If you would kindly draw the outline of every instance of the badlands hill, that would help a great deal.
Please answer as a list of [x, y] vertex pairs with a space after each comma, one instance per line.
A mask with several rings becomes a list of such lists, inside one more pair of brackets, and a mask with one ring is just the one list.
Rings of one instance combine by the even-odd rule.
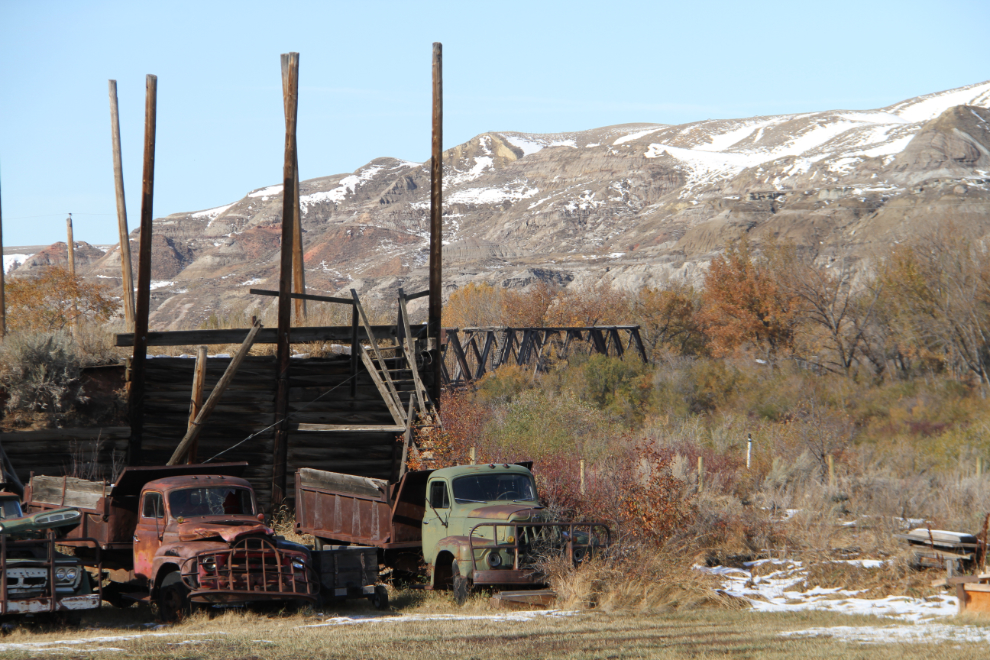
[[[792, 241], [827, 262], [843, 258], [862, 268], [877, 251], [925, 230], [929, 222], [947, 220], [987, 233], [990, 228], [990, 82], [915, 98], [877, 110], [845, 110], [728, 120], [709, 120], [682, 125], [626, 124], [573, 133], [540, 135], [505, 132], [487, 132], [444, 152], [444, 293], [475, 279], [515, 288], [540, 280], [574, 286], [605, 280], [627, 289], [671, 280], [698, 281], [713, 256], [744, 235], [757, 247], [771, 238]], [[307, 286], [310, 292], [332, 294], [355, 288], [367, 298], [391, 299], [399, 286], [411, 292], [426, 287], [429, 192], [429, 165], [382, 157], [351, 173], [302, 181], [301, 196]], [[250, 287], [277, 288], [282, 185], [271, 185], [220, 207], [155, 219], [151, 326], [162, 329], [193, 328], [212, 312], [274, 304], [247, 294]], [[119, 283], [119, 249], [87, 251], [82, 273]], [[66, 252], [56, 244], [41, 258], [27, 261], [14, 272], [24, 274]]]

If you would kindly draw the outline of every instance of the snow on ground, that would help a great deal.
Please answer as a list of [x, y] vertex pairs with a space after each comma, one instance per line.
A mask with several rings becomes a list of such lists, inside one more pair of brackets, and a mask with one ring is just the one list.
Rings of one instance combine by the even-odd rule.
[[[763, 576], [754, 576], [750, 570], [721, 566], [712, 568], [695, 566], [697, 570], [721, 576], [724, 581], [721, 591], [728, 595], [744, 599], [750, 603], [754, 610], [764, 612], [786, 612], [818, 610], [850, 614], [871, 615], [915, 623], [929, 621], [935, 618], [956, 615], [959, 601], [953, 596], [938, 596], [925, 599], [897, 596], [876, 599], [856, 598], [859, 592], [835, 588], [814, 587], [806, 591], [797, 591], [793, 588], [807, 578], [807, 570], [801, 562], [773, 559], [744, 563], [748, 569], [769, 563], [779, 566], [779, 570]], [[859, 564], [865, 568], [877, 568], [881, 563], [877, 560], [849, 560], [845, 563]]]
[[503, 622], [525, 622], [541, 618], [557, 618], [577, 615], [582, 612], [576, 611], [546, 610], [532, 610], [530, 611], [513, 611], [497, 614], [458, 615], [454, 614], [414, 614], [393, 616], [378, 615], [332, 616], [320, 623], [301, 626], [298, 628], [307, 628], [358, 624], [367, 623], [393, 623], [439, 621], [456, 621], [477, 620]]
[[174, 286], [177, 283], [173, 281], [152, 281], [150, 284], [150, 290], [154, 290], [156, 289]]
[[512, 145], [522, 150], [524, 157], [537, 152], [545, 148], [563, 146], [577, 148], [576, 140], [556, 135], [505, 134], [499, 134], [503, 137]]
[[[38, 653], [51, 653], [56, 654], [71, 653], [124, 652], [122, 648], [105, 645], [114, 643], [127, 642], [145, 638], [176, 636], [186, 636], [223, 635], [228, 634], [222, 632], [206, 633], [159, 632], [95, 637], [87, 637], [39, 642], [0, 643], [0, 652], [17, 651], [26, 651]], [[199, 642], [191, 640], [185, 640], [180, 644], [191, 644]]]
[[633, 141], [660, 130], [665, 126], [658, 126], [658, 127], [636, 132], [620, 137], [613, 141], [613, 146], [619, 145], [624, 143]]
[[372, 179], [380, 171], [385, 168], [380, 165], [372, 165], [363, 170], [359, 170], [357, 174], [350, 175], [338, 181], [338, 187], [332, 190], [300, 196], [300, 213], [305, 213], [310, 205], [326, 202], [340, 203], [349, 194], [353, 194], [360, 185]]
[[198, 212], [192, 214], [191, 217], [196, 218], [209, 218], [211, 221], [233, 206], [234, 203]]
[[523, 186], [517, 189], [503, 188], [470, 188], [457, 191], [450, 195], [445, 197], [444, 202], [448, 204], [462, 203], [467, 204], [496, 204], [505, 201], [516, 201], [534, 196], [539, 193], [539, 189]]
[[933, 119], [949, 108], [958, 105], [975, 105], [985, 107], [990, 107], [990, 81], [953, 90], [924, 96], [917, 100], [909, 101], [893, 106], [890, 110], [898, 116], [910, 122], [923, 122]]
[[265, 281], [265, 278], [252, 278], [248, 280], [241, 283], [241, 286], [247, 286], [260, 283]]
[[828, 637], [849, 643], [876, 644], [903, 643], [912, 643], [929, 644], [947, 642], [990, 642], [990, 628], [966, 625], [955, 625], [927, 623], [910, 626], [841, 626], [815, 628], [781, 633], [782, 637]]
[[3, 266], [4, 274], [8, 272], [14, 267], [21, 264], [33, 255], [27, 254], [3, 254]]
[[281, 193], [283, 189], [282, 183], [277, 185], [273, 185], [248, 194], [248, 197], [256, 198], [257, 197], [263, 197], [262, 201], [266, 201], [269, 196], [273, 196]]

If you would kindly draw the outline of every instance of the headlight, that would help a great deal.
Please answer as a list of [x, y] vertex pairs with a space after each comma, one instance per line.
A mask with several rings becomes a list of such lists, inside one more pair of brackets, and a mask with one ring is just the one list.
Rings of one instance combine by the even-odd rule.
[[58, 568], [55, 573], [57, 579], [60, 580], [65, 580], [66, 576], [66, 569], [64, 568]]
[[65, 577], [67, 581], [74, 581], [77, 575], [77, 568], [66, 568], [65, 571]]
[[305, 569], [305, 564], [300, 560], [293, 560], [292, 563], [292, 567], [297, 570], [301, 570]]
[[502, 563], [502, 559], [500, 553], [497, 551], [490, 551], [487, 557], [487, 561], [490, 567], [494, 569], [500, 567]]
[[216, 570], [216, 557], [211, 555], [201, 561], [202, 567], [206, 570], [212, 572]]

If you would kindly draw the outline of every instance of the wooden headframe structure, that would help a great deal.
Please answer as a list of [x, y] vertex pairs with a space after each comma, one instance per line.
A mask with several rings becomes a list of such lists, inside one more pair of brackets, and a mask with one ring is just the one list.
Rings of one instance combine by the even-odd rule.
[[513, 328], [509, 327], [481, 327], [445, 329], [441, 347], [441, 377], [444, 385], [460, 385], [475, 381], [507, 364], [530, 367], [535, 371], [544, 370], [552, 358], [564, 359], [578, 351], [622, 358], [631, 353], [644, 362], [648, 361], [638, 325], [610, 326]]
[[[251, 290], [253, 294], [278, 297], [277, 328], [206, 331], [149, 332], [149, 323], [157, 78], [149, 74], [147, 82], [144, 167], [134, 332], [117, 335], [117, 346], [133, 346], [129, 391], [130, 432], [127, 455], [128, 465], [176, 463], [193, 453], [204, 462], [222, 454], [251, 462], [248, 473], [263, 500], [277, 506], [293, 496], [287, 477], [298, 467], [319, 467], [379, 478], [393, 478], [403, 469], [415, 419], [434, 414], [439, 401], [442, 234], [442, 79], [441, 44], [434, 43], [432, 57], [433, 86], [429, 290], [408, 297], [400, 290], [396, 326], [372, 326], [354, 289], [350, 298], [332, 298], [304, 293], [296, 132], [298, 111], [299, 53], [283, 54], [281, 59], [285, 133], [283, 168], [283, 199], [279, 285], [278, 291]], [[198, 375], [193, 361], [179, 358], [148, 359], [147, 347], [222, 344], [243, 343], [235, 358], [211, 357]], [[353, 311], [351, 327], [291, 327], [291, 304], [295, 302], [297, 323], [305, 318], [305, 301], [350, 305]], [[348, 344], [348, 354], [313, 360], [292, 360], [291, 345], [312, 342]], [[429, 295], [428, 323], [423, 326], [409, 324], [406, 301]], [[217, 390], [194, 418], [190, 419], [188, 390]], [[252, 344], [276, 344], [275, 357], [246, 355]], [[396, 433], [403, 433], [404, 442], [396, 442]]]

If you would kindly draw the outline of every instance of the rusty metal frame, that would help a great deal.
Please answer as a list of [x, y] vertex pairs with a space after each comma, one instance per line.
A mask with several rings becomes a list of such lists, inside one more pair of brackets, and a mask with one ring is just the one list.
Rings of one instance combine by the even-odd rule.
[[[9, 542], [6, 534], [0, 534], [0, 615], [35, 613], [44, 613], [99, 608], [102, 600], [102, 585], [103, 575], [100, 543], [92, 537], [73, 539], [73, 545], [92, 545], [95, 550], [95, 561], [87, 561], [75, 556], [80, 570], [85, 571], [86, 566], [97, 568], [96, 586], [96, 594], [87, 594], [88, 597], [96, 596], [95, 606], [91, 608], [85, 607], [76, 608], [67, 606], [65, 601], [70, 598], [80, 598], [74, 595], [58, 596], [55, 573], [57, 564], [55, 545], [58, 540], [49, 529], [45, 539], [29, 539]], [[11, 598], [8, 593], [7, 566], [8, 548], [28, 547], [44, 544], [47, 552], [45, 560], [23, 560], [8, 568], [41, 568], [47, 570], [47, 594], [30, 598]], [[36, 603], [44, 608], [35, 609], [30, 607], [11, 610], [11, 603], [25, 604]]]
[[[264, 600], [300, 599], [315, 600], [319, 593], [319, 579], [304, 556], [294, 551], [281, 550], [265, 538], [249, 537], [237, 542], [232, 548], [206, 551], [184, 560], [180, 568], [180, 578], [190, 591], [189, 598], [192, 602], [231, 603]], [[305, 566], [301, 569], [295, 568], [292, 563], [299, 558]], [[213, 565], [212, 570], [203, 564], [211, 557]], [[212, 585], [204, 589], [203, 583]]]
[[[575, 565], [585, 558], [575, 559], [575, 551], [585, 547], [588, 558], [597, 551], [611, 546], [611, 530], [605, 522], [519, 522], [485, 522], [474, 526], [468, 536], [468, 544], [471, 557], [472, 574], [475, 584], [534, 584], [541, 583], [536, 568], [520, 566], [520, 555], [523, 547], [521, 534], [517, 531], [510, 535], [513, 539], [512, 543], [498, 541], [498, 527], [516, 528], [558, 528], [566, 532], [567, 541], [563, 545], [569, 562]], [[478, 570], [478, 552], [493, 549], [512, 551], [513, 559], [512, 568], [506, 568]], [[579, 543], [575, 542], [575, 530], [587, 529], [588, 543]], [[476, 532], [482, 528], [492, 528], [492, 539], [476, 536]], [[604, 531], [605, 540], [604, 544], [594, 542], [596, 528]], [[485, 541], [480, 545], [476, 545], [476, 540]]]

